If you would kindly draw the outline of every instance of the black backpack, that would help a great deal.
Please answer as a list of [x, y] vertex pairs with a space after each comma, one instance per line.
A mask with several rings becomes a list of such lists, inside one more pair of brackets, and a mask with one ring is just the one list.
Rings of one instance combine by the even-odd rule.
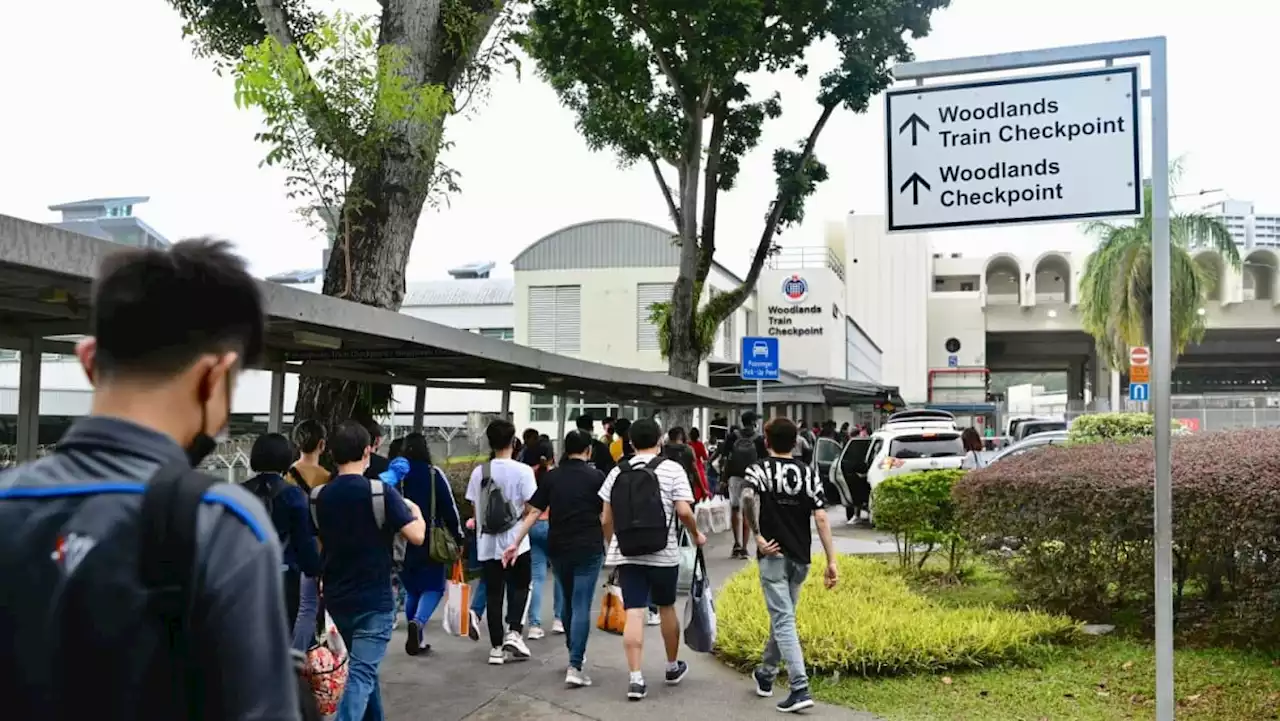
[[611, 491], [610, 500], [619, 552], [625, 557], [638, 556], [663, 551], [668, 543], [668, 523], [661, 493], [661, 486], [655, 470], [667, 459], [659, 455], [643, 465], [633, 466], [633, 459], [624, 459], [619, 465], [619, 471]]
[[748, 468], [759, 461], [758, 451], [756, 446], [754, 434], [744, 430], [738, 434], [731, 447], [728, 466], [730, 477], [745, 477]]
[[492, 477], [491, 464], [487, 462], [482, 465], [482, 475], [480, 491], [480, 504], [481, 508], [478, 516], [481, 520], [480, 529], [483, 534], [501, 534], [511, 529], [519, 520], [518, 514], [506, 497], [501, 488]]

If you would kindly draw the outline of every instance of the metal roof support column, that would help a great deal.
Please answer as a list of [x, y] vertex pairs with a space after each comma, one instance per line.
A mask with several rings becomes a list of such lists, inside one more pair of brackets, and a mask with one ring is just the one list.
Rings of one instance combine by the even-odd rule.
[[19, 399], [17, 421], [17, 461], [21, 463], [35, 459], [39, 440], [39, 409], [42, 356], [40, 338], [30, 338], [20, 353], [19, 390]]
[[424, 420], [426, 401], [426, 393], [427, 389], [425, 385], [420, 385], [415, 388], [415, 395], [413, 415], [413, 424], [412, 428], [414, 433], [422, 433], [424, 426]]
[[503, 389], [501, 393], [500, 414], [501, 418], [508, 421], [512, 421], [510, 408], [511, 406], [511, 390], [509, 387]]
[[567, 399], [563, 392], [556, 396], [556, 435], [553, 441], [553, 446], [556, 450], [557, 456], [561, 455], [563, 450], [563, 443], [566, 433]]
[[285, 388], [285, 372], [284, 363], [274, 364], [271, 370], [271, 377], [268, 420], [267, 429], [269, 433], [281, 433]]

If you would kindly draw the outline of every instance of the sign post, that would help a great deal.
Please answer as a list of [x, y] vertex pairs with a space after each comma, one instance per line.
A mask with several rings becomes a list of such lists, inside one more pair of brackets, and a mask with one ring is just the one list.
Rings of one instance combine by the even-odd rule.
[[1130, 349], [1129, 364], [1129, 400], [1146, 403], [1150, 400], [1150, 349], [1144, 346], [1137, 346]]
[[[905, 64], [893, 68], [896, 81], [915, 81], [916, 86], [886, 93], [886, 122], [888, 225], [889, 232], [1142, 215], [1142, 188], [1138, 109], [1141, 97], [1148, 97], [1151, 138], [1152, 343], [1149, 354], [1150, 385], [1136, 384], [1150, 396], [1155, 424], [1155, 472], [1154, 483], [1156, 720], [1174, 720], [1171, 441], [1171, 406], [1170, 209], [1166, 38], [1150, 38]], [[1050, 75], [1010, 77], [955, 85], [925, 86], [925, 79], [1099, 63], [1105, 66]], [[1115, 59], [1147, 58], [1149, 65], [1149, 90], [1140, 90], [1137, 68], [1113, 66]]]
[[748, 336], [742, 338], [740, 372], [740, 377], [744, 380], [754, 380], [756, 384], [756, 414], [763, 419], [763, 385], [766, 380], [775, 381], [779, 379], [780, 370], [779, 359], [779, 345], [777, 337], [754, 337]]

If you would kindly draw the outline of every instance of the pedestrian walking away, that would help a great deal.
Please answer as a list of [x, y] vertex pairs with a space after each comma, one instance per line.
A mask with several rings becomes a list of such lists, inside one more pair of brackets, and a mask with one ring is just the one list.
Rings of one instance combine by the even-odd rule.
[[[317, 420], [307, 420], [298, 424], [293, 430], [293, 440], [301, 456], [286, 473], [286, 481], [298, 486], [309, 496], [314, 488], [326, 484], [331, 478], [331, 473], [320, 464], [320, 457], [325, 451], [326, 428]], [[293, 649], [305, 653], [314, 641], [316, 633], [316, 622], [319, 609], [319, 571], [312, 575], [304, 573], [300, 581], [298, 611], [293, 623]]]
[[[528, 603], [526, 637], [530, 640], [542, 640], [546, 634], [542, 621], [542, 596], [549, 576], [553, 590], [553, 622], [551, 628], [553, 633], [563, 633], [563, 615], [564, 599], [561, 585], [551, 572], [548, 542], [549, 538], [548, 513], [545, 508], [528, 535], [531, 547], [531, 587]], [[549, 439], [545, 440], [539, 439], [534, 474], [537, 487], [541, 487], [546, 477], [554, 467], [554, 448]]]
[[744, 559], [748, 558], [747, 543], [748, 537], [746, 523], [741, 512], [741, 500], [747, 468], [767, 455], [763, 438], [756, 430], [757, 416], [754, 412], [748, 411], [742, 415], [743, 427], [738, 430], [732, 430], [722, 445], [727, 482], [727, 489], [731, 510], [731, 520], [734, 544], [731, 554], [733, 558]]
[[[576, 687], [589, 686], [592, 682], [584, 668], [585, 653], [593, 619], [594, 595], [604, 558], [604, 538], [601, 522], [602, 502], [599, 495], [605, 476], [589, 462], [594, 451], [590, 433], [576, 429], [567, 435], [564, 442], [565, 457], [561, 465], [549, 472], [538, 487], [516, 537], [503, 553], [504, 563], [513, 563], [519, 554], [519, 546], [525, 535], [543, 523], [547, 523], [548, 551], [557, 579], [564, 592], [563, 620], [566, 632], [566, 645], [569, 651], [569, 663], [565, 680], [567, 685]], [[550, 514], [547, 521], [538, 520], [543, 512]]]
[[312, 517], [322, 548], [322, 605], [332, 617], [349, 651], [349, 681], [337, 709], [337, 721], [381, 721], [384, 717], [378, 678], [380, 665], [386, 653], [395, 620], [395, 603], [392, 585], [392, 545], [397, 534], [416, 547], [424, 543], [427, 527], [420, 508], [382, 481], [365, 477], [371, 451], [371, 437], [365, 426], [353, 420], [340, 424], [327, 442], [338, 472], [330, 482], [311, 491]]
[[[530, 589], [532, 565], [529, 540], [525, 537], [518, 545], [518, 555], [511, 564], [504, 564], [502, 554], [519, 532], [518, 523], [526, 505], [536, 490], [534, 471], [529, 465], [513, 460], [515, 428], [510, 422], [500, 419], [491, 422], [486, 429], [486, 436], [494, 457], [473, 470], [465, 497], [476, 508], [477, 542], [477, 557], [483, 568], [486, 597], [486, 620], [490, 639], [489, 664], [500, 665], [509, 660], [526, 660], [532, 656], [522, 636], [526, 603]], [[504, 629], [504, 596], [506, 608]]]
[[140, 721], [293, 719], [318, 712], [310, 695], [300, 698], [285, 615], [281, 547], [271, 517], [250, 491], [192, 470], [212, 452], [229, 424], [234, 387], [240, 370], [259, 361], [263, 344], [263, 307], [258, 285], [225, 241], [186, 240], [163, 249], [121, 248], [110, 253], [98, 270], [92, 293], [91, 335], [76, 344], [76, 356], [93, 389], [89, 416], [74, 423], [50, 455], [0, 474], [0, 666], [6, 718], [69, 721], [91, 719]]
[[780, 664], [786, 664], [791, 693], [775, 707], [782, 712], [797, 712], [814, 706], [796, 626], [796, 611], [804, 581], [809, 571], [811, 546], [810, 521], [816, 526], [827, 561], [824, 577], [826, 588], [835, 587], [838, 577], [834, 544], [826, 512], [822, 484], [810, 466], [793, 457], [798, 435], [797, 426], [787, 418], [774, 418], [765, 427], [766, 458], [748, 468], [742, 499], [744, 516], [756, 542], [760, 581], [770, 622], [770, 635], [764, 649], [762, 663], [753, 673], [757, 694], [764, 697], [772, 696]]
[[404, 437], [401, 449], [402, 457], [393, 459], [392, 465], [404, 461], [410, 467], [399, 484], [403, 495], [425, 511], [427, 525], [428, 543], [407, 548], [402, 569], [399, 575], [406, 592], [405, 614], [408, 627], [405, 649], [408, 655], [428, 654], [432, 648], [425, 641], [425, 627], [444, 595], [447, 571], [457, 559], [464, 540], [458, 510], [447, 478], [442, 470], [433, 465], [428, 442], [422, 433], [415, 432]]
[[626, 612], [624, 646], [629, 672], [627, 698], [641, 700], [647, 695], [647, 686], [641, 670], [644, 631], [648, 606], [651, 602], [658, 607], [666, 657], [665, 683], [678, 685], [687, 675], [688, 665], [679, 659], [680, 629], [675, 607], [679, 570], [677, 522], [683, 523], [698, 546], [704, 545], [707, 538], [698, 530], [692, 506], [693, 496], [689, 479], [680, 464], [660, 455], [661, 431], [655, 422], [645, 418], [630, 425], [630, 439], [637, 451], [609, 474], [598, 493], [603, 504], [602, 527], [605, 542], [616, 534], [618, 550], [622, 557], [617, 573]]

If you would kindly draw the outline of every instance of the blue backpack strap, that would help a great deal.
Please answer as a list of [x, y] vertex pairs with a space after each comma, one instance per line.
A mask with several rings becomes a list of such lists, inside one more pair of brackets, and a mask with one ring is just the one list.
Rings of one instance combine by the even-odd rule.
[[[166, 703], [158, 707], [187, 713], [190, 719], [202, 718], [204, 705], [200, 690], [194, 683], [189, 619], [195, 593], [197, 517], [205, 492], [217, 482], [214, 478], [195, 471], [184, 461], [165, 464], [150, 479], [143, 495], [141, 518], [140, 574], [142, 582], [149, 592], [149, 607], [162, 623], [162, 641], [167, 644], [170, 683]], [[165, 698], [166, 690], [158, 689], [158, 696]]]

